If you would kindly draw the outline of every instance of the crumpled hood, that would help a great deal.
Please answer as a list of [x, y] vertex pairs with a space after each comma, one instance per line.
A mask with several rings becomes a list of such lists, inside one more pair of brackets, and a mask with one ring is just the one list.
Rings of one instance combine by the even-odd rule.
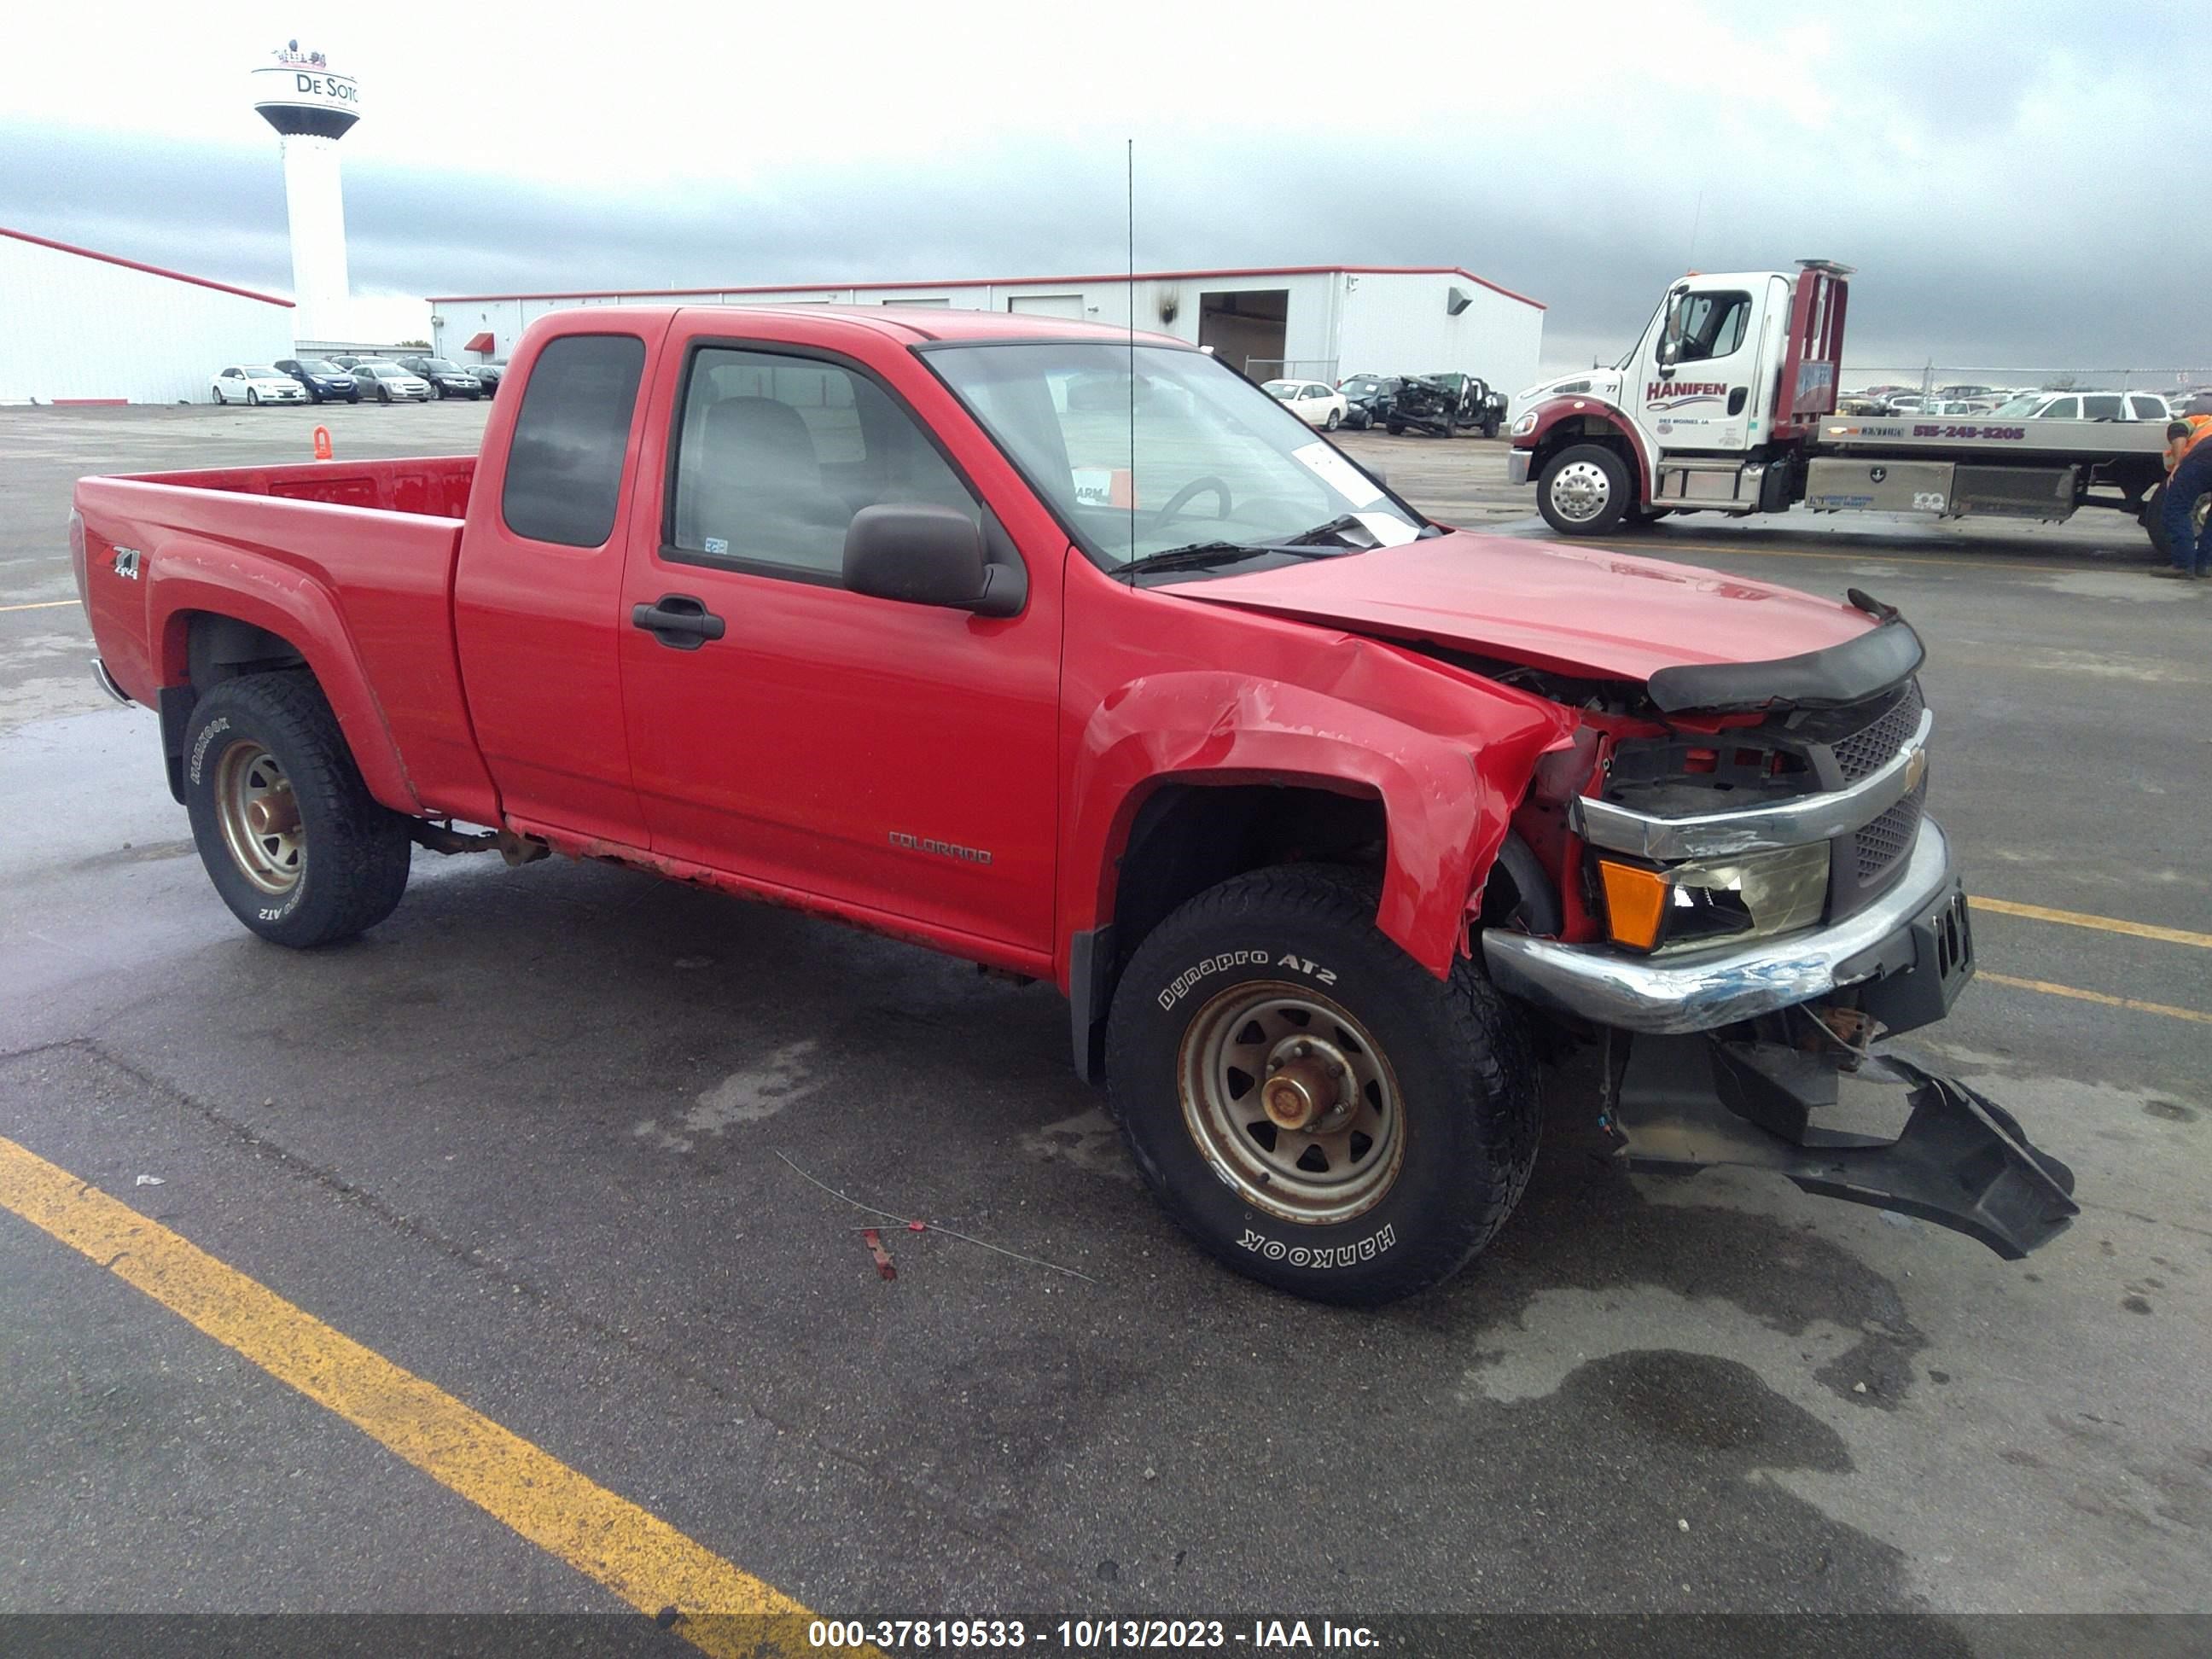
[[1765, 662], [1826, 649], [1867, 632], [1875, 619], [1846, 605], [1700, 568], [1636, 557], [1599, 547], [1454, 532], [1391, 548], [1243, 574], [1232, 571], [1156, 588], [1206, 602], [1232, 605], [1384, 637], [1418, 640], [1573, 675], [1642, 682], [1660, 670], [1693, 665]]

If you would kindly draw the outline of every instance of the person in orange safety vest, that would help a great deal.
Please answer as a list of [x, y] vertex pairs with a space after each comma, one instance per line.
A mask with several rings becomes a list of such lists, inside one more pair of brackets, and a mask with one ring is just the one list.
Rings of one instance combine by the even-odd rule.
[[2212, 568], [2212, 515], [2200, 530], [2194, 518], [2198, 503], [2212, 493], [2212, 415], [2197, 414], [2174, 420], [2168, 427], [2166, 458], [2168, 472], [2161, 504], [2162, 522], [2172, 565], [2153, 570], [2153, 574], [2171, 579], [2203, 580]]

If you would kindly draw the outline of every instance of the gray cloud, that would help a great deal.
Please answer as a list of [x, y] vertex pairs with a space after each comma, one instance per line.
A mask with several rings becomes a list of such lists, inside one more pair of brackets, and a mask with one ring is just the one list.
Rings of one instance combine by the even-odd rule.
[[[1423, 122], [1355, 143], [1212, 133], [1138, 136], [1138, 260], [1147, 267], [1329, 263], [1459, 264], [1548, 303], [1547, 357], [1560, 363], [1619, 351], [1644, 321], [1665, 282], [1684, 269], [1759, 269], [1817, 254], [1856, 264], [1850, 355], [1856, 363], [2089, 367], [2212, 363], [2212, 325], [2194, 291], [2212, 253], [2197, 141], [2176, 139], [2181, 91], [2212, 62], [2197, 8], [2017, 9], [1942, 6], [1893, 15], [1816, 93], [1839, 106], [1820, 141], [1727, 124], [1725, 84], [1696, 125], [1664, 109], [1615, 111], [1590, 128], [1563, 88], [1558, 125], [1426, 135]], [[1126, 257], [1120, 144], [1036, 142], [919, 149], [863, 166], [787, 165], [752, 187], [563, 188], [479, 172], [353, 161], [345, 178], [353, 276], [359, 290], [432, 294], [1036, 274], [1119, 269]], [[165, 146], [0, 125], [0, 222], [281, 292], [289, 283], [282, 180], [274, 145]], [[2064, 18], [2063, 52], [2045, 44]]]

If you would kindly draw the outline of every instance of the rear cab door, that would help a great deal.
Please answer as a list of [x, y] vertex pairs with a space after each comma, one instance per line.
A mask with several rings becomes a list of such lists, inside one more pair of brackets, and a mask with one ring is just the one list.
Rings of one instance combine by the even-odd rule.
[[[632, 773], [654, 852], [921, 931], [945, 949], [1048, 973], [1053, 948], [1060, 583], [1067, 538], [913, 350], [926, 324], [707, 308], [680, 313], [658, 362], [624, 580], [620, 647]], [[1002, 619], [850, 592], [842, 580], [846, 529], [864, 507], [916, 503], [953, 507], [979, 522], [994, 561], [1025, 566], [1028, 599], [1020, 614]], [[672, 611], [710, 619], [706, 637], [654, 629]]]
[[554, 331], [529, 337], [515, 360], [523, 395], [498, 402], [485, 431], [453, 584], [454, 631], [471, 719], [507, 818], [519, 830], [553, 829], [629, 848], [646, 848], [649, 833], [631, 780], [620, 678], [624, 540], [636, 477], [647, 366], [669, 325], [670, 313], [593, 307], [559, 318]]

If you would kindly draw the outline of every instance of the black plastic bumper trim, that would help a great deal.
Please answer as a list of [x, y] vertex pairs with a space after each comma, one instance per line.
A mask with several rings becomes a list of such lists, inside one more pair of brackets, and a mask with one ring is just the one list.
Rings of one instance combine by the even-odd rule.
[[2019, 1259], [2057, 1237], [2078, 1214], [2072, 1170], [2034, 1146], [2010, 1113], [1970, 1086], [1885, 1053], [1867, 1062], [1863, 1075], [1906, 1087], [1911, 1115], [1894, 1140], [1821, 1129], [1814, 1116], [1836, 1103], [1838, 1074], [1832, 1060], [1766, 1045], [1723, 1042], [1707, 1036], [1634, 1038], [1623, 1070], [1612, 1125], [1628, 1166], [1639, 1171], [1685, 1173], [1718, 1164], [1752, 1168], [1782, 1175], [1808, 1193], [1911, 1215], [1977, 1239], [2005, 1260]]

